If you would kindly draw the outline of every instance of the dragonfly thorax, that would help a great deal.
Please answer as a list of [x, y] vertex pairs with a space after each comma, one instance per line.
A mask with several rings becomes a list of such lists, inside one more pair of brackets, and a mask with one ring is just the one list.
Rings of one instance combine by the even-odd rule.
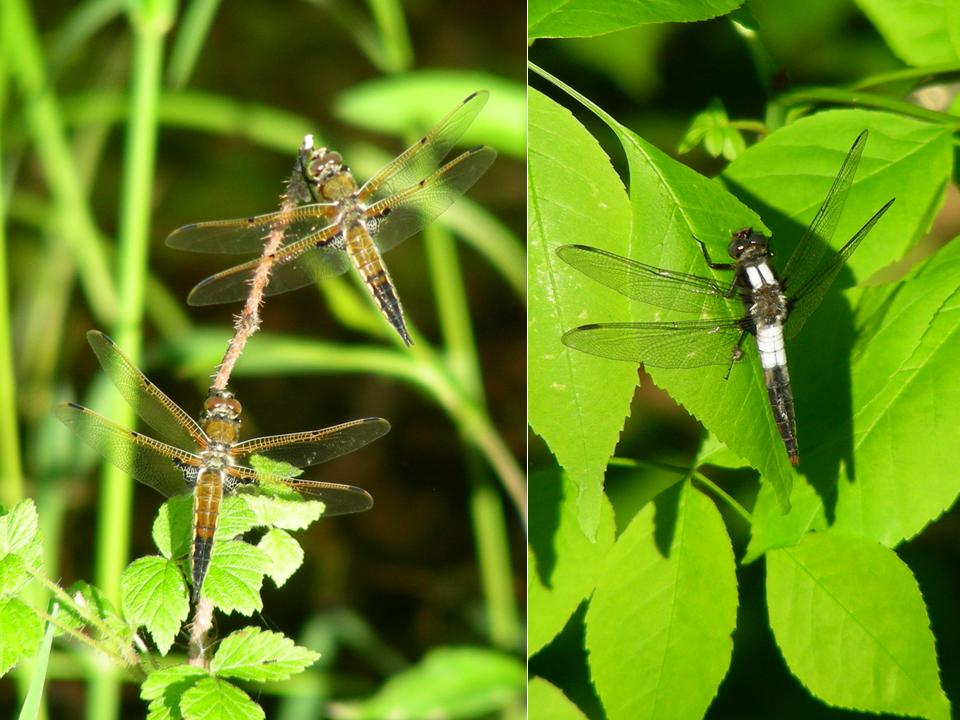
[[760, 233], [754, 232], [752, 228], [746, 228], [732, 234], [732, 238], [728, 246], [728, 252], [731, 257], [740, 262], [747, 263], [754, 262], [771, 257], [772, 253], [769, 249], [768, 238]]

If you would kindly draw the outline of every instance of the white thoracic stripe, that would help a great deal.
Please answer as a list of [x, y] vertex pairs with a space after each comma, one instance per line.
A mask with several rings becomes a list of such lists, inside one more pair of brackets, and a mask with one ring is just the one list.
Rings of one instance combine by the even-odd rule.
[[782, 326], [778, 323], [773, 325], [758, 327], [757, 332], [757, 344], [762, 367], [768, 369], [775, 367], [782, 367], [786, 365], [786, 356]]
[[757, 266], [760, 275], [766, 284], [771, 285], [776, 283], [776, 279], [769, 265], [765, 262], [760, 262]]
[[747, 279], [752, 289], [756, 290], [762, 288], [763, 282], [759, 269], [755, 266], [746, 266]]

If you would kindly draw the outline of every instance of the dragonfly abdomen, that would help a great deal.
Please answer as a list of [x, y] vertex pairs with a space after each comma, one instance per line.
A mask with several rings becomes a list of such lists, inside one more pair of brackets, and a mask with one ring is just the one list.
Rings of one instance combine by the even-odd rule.
[[792, 394], [786, 362], [772, 367], [764, 367], [764, 377], [768, 392], [768, 396], [772, 412], [778, 431], [782, 438], [791, 463], [795, 468], [799, 463], [799, 457], [795, 416]]
[[407, 346], [412, 343], [406, 327], [400, 302], [390, 277], [378, 251], [364, 225], [358, 224], [348, 229], [345, 241], [345, 248], [361, 277], [370, 290], [380, 311], [401, 336]]
[[223, 493], [223, 477], [221, 471], [204, 468], [198, 475], [195, 489], [193, 554], [191, 559], [194, 603], [198, 599], [203, 582], [209, 566]]

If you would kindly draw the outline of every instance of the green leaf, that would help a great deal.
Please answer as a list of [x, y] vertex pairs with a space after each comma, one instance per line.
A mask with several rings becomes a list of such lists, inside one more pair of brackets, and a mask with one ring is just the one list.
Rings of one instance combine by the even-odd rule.
[[215, 542], [208, 573], [203, 586], [203, 595], [209, 599], [224, 612], [238, 612], [245, 616], [263, 608], [260, 593], [264, 576], [270, 565], [270, 559], [263, 550], [244, 542], [232, 540]]
[[65, 590], [73, 600], [75, 605], [63, 603], [60, 607], [61, 611], [59, 619], [61, 623], [77, 629], [86, 628], [93, 620], [98, 620], [106, 624], [112, 633], [118, 637], [130, 639], [137, 626], [128, 624], [119, 614], [100, 589], [83, 581], [77, 581]]
[[331, 704], [338, 717], [354, 720], [420, 720], [433, 717], [454, 720], [458, 718], [472, 718], [492, 713], [507, 706], [521, 697], [525, 687], [526, 675], [524, 664], [512, 656], [483, 648], [434, 648], [415, 666], [392, 676], [375, 695], [365, 701]]
[[0, 598], [17, 595], [24, 586], [29, 582], [30, 578], [27, 574], [24, 560], [21, 556], [13, 554], [8, 554], [0, 558]]
[[192, 665], [182, 664], [157, 670], [149, 674], [141, 686], [140, 695], [142, 699], [152, 701], [160, 701], [171, 710], [179, 708], [179, 699], [185, 690], [194, 685], [199, 678], [208, 676], [207, 670]]
[[215, 678], [203, 678], [184, 693], [180, 705], [184, 720], [262, 720], [265, 716], [263, 710], [245, 693], [234, 685]]
[[14, 597], [0, 601], [0, 676], [4, 675], [24, 657], [35, 654], [43, 635], [43, 625], [30, 607]]
[[[732, 232], [747, 227], [761, 228], [758, 216], [719, 185], [673, 159], [625, 127], [574, 89], [560, 86], [602, 119], [616, 134], [624, 149], [630, 170], [630, 201], [634, 227], [627, 246], [615, 251], [648, 265], [709, 276], [697, 238], [713, 248], [711, 254], [715, 259], [724, 255]], [[728, 368], [716, 365], [695, 370], [646, 368], [655, 382], [687, 409], [736, 454], [750, 461], [773, 486], [783, 511], [787, 511], [794, 472], [789, 463], [769, 408], [762, 370], [756, 358], [756, 347], [746, 348], [749, 357], [732, 369], [729, 379], [723, 379]], [[596, 303], [559, 289], [556, 294], [561, 305], [576, 308], [579, 316], [589, 320], [648, 321], [690, 320], [692, 315], [635, 303], [614, 317], [596, 317]], [[594, 386], [607, 387], [612, 368], [629, 364], [602, 359], [590, 381]], [[721, 283], [729, 283], [729, 271], [720, 278]], [[731, 317], [742, 311], [731, 304]], [[600, 405], [610, 413], [614, 409]]]
[[490, 100], [465, 133], [460, 144], [464, 148], [484, 143], [522, 160], [526, 154], [524, 118], [526, 88], [517, 83], [492, 74], [473, 71], [424, 70], [391, 76], [353, 85], [334, 100], [334, 113], [341, 120], [366, 129], [390, 133], [406, 139], [412, 131], [425, 131], [437, 123], [471, 92], [485, 89], [490, 92]]
[[266, 631], [251, 627], [234, 632], [222, 640], [211, 663], [211, 671], [219, 676], [258, 682], [281, 681], [301, 672], [319, 659], [320, 655], [306, 648], [295, 645], [293, 641], [279, 633]]
[[613, 511], [605, 497], [602, 502], [600, 522], [595, 542], [590, 542], [579, 528], [576, 485], [557, 469], [535, 473], [529, 479], [529, 506], [528, 605], [536, 610], [528, 618], [528, 656], [532, 656], [549, 643], [565, 625], [580, 603], [592, 592], [606, 556], [613, 545], [615, 533]]
[[166, 559], [182, 558], [190, 554], [192, 539], [193, 513], [193, 495], [181, 495], [169, 499], [161, 505], [152, 527], [152, 537], [156, 546]]
[[584, 322], [627, 317], [629, 306], [627, 299], [604, 288], [569, 268], [555, 253], [557, 246], [587, 239], [612, 252], [625, 252], [629, 235], [629, 208], [622, 184], [599, 144], [567, 110], [531, 87], [529, 94], [530, 147], [528, 164], [529, 252], [528, 372], [536, 380], [528, 388], [529, 422], [534, 432], [541, 436], [578, 488], [579, 522], [586, 535], [593, 539], [599, 523], [603, 482], [608, 458], [613, 454], [636, 387], [636, 369], [629, 364], [612, 362], [569, 349], [559, 341], [564, 332]]
[[189, 611], [186, 583], [176, 563], [159, 556], [149, 556], [135, 560], [125, 569], [121, 577], [121, 604], [125, 615], [133, 624], [146, 626], [161, 654], [166, 655]]
[[678, 153], [687, 153], [702, 141], [708, 153], [714, 157], [722, 156], [729, 160], [734, 160], [745, 151], [745, 143], [739, 130], [731, 126], [724, 105], [718, 98], [713, 98], [707, 108], [696, 115], [678, 148]]
[[220, 515], [217, 526], [216, 537], [225, 540], [232, 539], [241, 535], [262, 524], [251, 509], [246, 501], [246, 494], [235, 493], [224, 496], [222, 500]]
[[528, 7], [528, 39], [552, 37], [585, 37], [599, 35], [651, 23], [691, 22], [705, 20], [729, 13], [742, 4], [743, 0], [684, 0], [680, 2], [637, 2], [630, 0], [530, 0]]
[[855, 0], [856, 4], [873, 23], [893, 52], [906, 64], [916, 66], [956, 62], [960, 57], [960, 6], [953, 0], [925, 0], [921, 2], [903, 2], [899, 0]]
[[771, 628], [790, 670], [814, 695], [833, 706], [869, 712], [926, 717], [932, 720], [948, 720], [951, 707], [940, 686], [934, 642], [921, 593], [909, 569], [894, 552], [868, 539], [827, 532], [807, 534], [797, 546], [769, 551], [767, 555], [767, 598]]
[[572, 702], [567, 698], [561, 690], [549, 682], [539, 677], [532, 677], [529, 683], [528, 692], [528, 720], [588, 720], [582, 711]]
[[261, 494], [257, 495], [245, 493], [240, 495], [246, 503], [258, 525], [262, 525], [291, 530], [304, 529], [324, 515], [324, 502], [317, 500], [287, 499]]
[[[53, 622], [48, 622], [39, 648], [33, 659], [33, 665], [28, 690], [21, 706], [19, 716], [20, 720], [27, 720], [31, 718], [39, 718], [43, 714], [44, 686], [46, 680], [53, 640], [56, 633], [56, 628]], [[56, 619], [59, 613], [59, 608], [55, 603], [51, 603], [50, 610], [51, 617]]]
[[728, 668], [733, 646], [731, 635], [736, 625], [737, 587], [734, 556], [721, 515], [711, 500], [687, 482], [665, 492], [641, 510], [617, 541], [607, 559], [586, 615], [586, 645], [592, 677], [609, 720], [652, 718], [699, 718], [704, 715]]
[[[0, 517], [0, 558], [9, 555], [16, 555], [22, 559], [24, 572], [29, 569], [35, 572], [41, 572], [43, 567], [42, 548], [38, 532], [38, 520], [36, 508], [32, 500], [27, 499], [18, 503], [7, 513]], [[20, 588], [30, 580], [25, 572], [21, 577]]]
[[300, 566], [304, 558], [304, 552], [299, 544], [289, 533], [279, 529], [272, 529], [265, 534], [258, 544], [259, 548], [266, 554], [270, 561], [267, 573], [274, 582], [277, 587], [281, 587]]
[[267, 476], [274, 476], [286, 478], [291, 478], [298, 477], [304, 473], [302, 469], [283, 461], [275, 460], [265, 456], [253, 454], [248, 459], [250, 465], [257, 473]]

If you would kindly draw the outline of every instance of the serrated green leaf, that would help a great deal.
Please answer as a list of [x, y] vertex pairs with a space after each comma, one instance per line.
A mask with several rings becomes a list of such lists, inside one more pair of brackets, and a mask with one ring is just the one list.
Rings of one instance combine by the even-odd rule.
[[16, 598], [0, 599], [0, 676], [4, 675], [24, 657], [35, 653], [43, 636], [43, 625], [31, 608]]
[[289, 533], [276, 528], [267, 532], [257, 545], [270, 559], [268, 574], [277, 587], [281, 587], [300, 566], [304, 558], [304, 552], [300, 545]]
[[613, 545], [615, 533], [613, 511], [608, 501], [604, 497], [596, 540], [592, 544], [584, 535], [578, 523], [577, 493], [575, 484], [557, 469], [535, 473], [529, 479], [529, 502], [530, 513], [529, 532], [530, 552], [528, 556], [528, 605], [537, 610], [529, 615], [528, 655], [532, 656], [553, 639], [583, 600], [592, 592], [604, 559]]
[[960, 59], [960, 7], [951, 0], [926, 0], [922, 2], [902, 2], [898, 0], [855, 0], [855, 2], [873, 23], [893, 52], [906, 64], [919, 66], [942, 63], [952, 63]]
[[797, 546], [767, 552], [767, 600], [771, 627], [791, 672], [817, 697], [834, 706], [870, 712], [924, 717], [933, 720], [948, 720], [951, 707], [940, 686], [934, 640], [921, 593], [909, 569], [894, 552], [870, 540], [829, 532], [808, 534]]
[[465, 148], [485, 142], [500, 151], [521, 159], [525, 157], [525, 131], [524, 124], [525, 90], [523, 86], [498, 75], [473, 71], [443, 69], [408, 72], [353, 85], [334, 100], [334, 112], [339, 119], [359, 127], [406, 137], [413, 128], [426, 129], [434, 125], [470, 93], [482, 89], [491, 92], [488, 103], [464, 134], [461, 144]]
[[136, 626], [131, 627], [119, 614], [100, 589], [83, 581], [77, 581], [65, 590], [76, 605], [64, 604], [60, 606], [61, 610], [59, 619], [61, 623], [77, 629], [87, 627], [89, 623], [98, 620], [106, 624], [114, 635], [123, 638], [130, 638], [135, 630]]
[[248, 458], [251, 467], [259, 474], [267, 476], [273, 476], [287, 478], [293, 478], [298, 477], [303, 474], [303, 469], [297, 467], [283, 461], [272, 459], [268, 457], [254, 454]]
[[629, 0], [530, 0], [528, 8], [528, 39], [555, 37], [589, 37], [623, 30], [645, 24], [701, 21], [727, 14], [741, 5], [744, 0], [684, 0], [680, 2], [633, 2]]
[[317, 653], [297, 645], [290, 639], [279, 633], [261, 630], [257, 628], [245, 628], [228, 636], [222, 640], [211, 663], [210, 670], [219, 676], [257, 682], [282, 681], [310, 666], [321, 656]]
[[209, 675], [206, 670], [192, 665], [182, 664], [157, 670], [149, 674], [141, 686], [140, 693], [141, 698], [145, 700], [158, 700], [168, 695], [168, 688], [182, 686], [185, 680], [189, 683], [179, 689], [178, 696], [188, 687], [192, 686], [198, 678]]
[[539, 677], [532, 677], [529, 683], [528, 694], [528, 720], [588, 720], [582, 711], [572, 702], [567, 698], [561, 690], [549, 682]]
[[168, 559], [183, 558], [190, 553], [192, 539], [193, 507], [194, 501], [192, 495], [182, 495], [171, 498], [162, 504], [152, 527], [152, 537], [156, 546], [164, 557]]
[[484, 648], [434, 648], [415, 666], [392, 676], [375, 695], [364, 701], [335, 704], [337, 716], [354, 720], [420, 720], [434, 717], [452, 720], [482, 716], [503, 708], [522, 696], [526, 675], [524, 665], [514, 657]]
[[269, 568], [270, 558], [260, 549], [247, 543], [233, 540], [228, 540], [215, 543], [208, 573], [203, 586], [203, 594], [225, 613], [238, 612], [245, 616], [263, 608], [260, 593], [264, 576]]
[[245, 493], [241, 496], [256, 519], [257, 524], [292, 530], [304, 529], [324, 515], [324, 503], [316, 500], [287, 499], [260, 494], [249, 494]]
[[133, 624], [145, 626], [162, 655], [166, 655], [189, 611], [186, 583], [176, 563], [159, 556], [150, 556], [134, 560], [121, 575], [121, 602], [124, 614]]
[[228, 540], [237, 537], [262, 524], [258, 520], [246, 501], [245, 494], [229, 494], [224, 497], [221, 504], [221, 510], [217, 525], [216, 536], [224, 540]]
[[21, 556], [13, 554], [8, 554], [0, 557], [0, 599], [18, 594], [21, 589], [29, 582], [30, 578], [27, 574], [24, 560]]
[[265, 716], [263, 710], [245, 693], [234, 685], [216, 678], [204, 678], [184, 693], [180, 705], [184, 720], [262, 720]]
[[733, 646], [731, 636], [736, 624], [737, 598], [736, 568], [730, 540], [717, 507], [688, 481], [660, 495], [655, 504], [649, 504], [637, 514], [609, 553], [586, 615], [586, 645], [592, 677], [609, 720], [652, 718], [698, 718], [704, 715], [728, 668]]
[[24, 567], [37, 572], [42, 571], [42, 547], [38, 532], [38, 520], [36, 507], [32, 500], [26, 499], [14, 506], [7, 514], [0, 516], [0, 557], [9, 554], [18, 555], [24, 560]]
[[636, 387], [636, 369], [628, 364], [611, 362], [569, 349], [560, 342], [562, 333], [588, 320], [623, 319], [630, 309], [627, 299], [604, 288], [566, 266], [555, 253], [558, 246], [588, 239], [607, 250], [625, 253], [629, 236], [630, 212], [623, 186], [598, 143], [567, 110], [531, 87], [529, 94], [529, 122], [530, 144], [528, 168], [529, 218], [529, 261], [528, 364], [530, 377], [538, 378], [528, 389], [529, 419], [532, 430], [542, 437], [578, 488], [579, 522], [586, 535], [593, 539], [599, 522], [603, 482], [608, 458], [613, 454]]

